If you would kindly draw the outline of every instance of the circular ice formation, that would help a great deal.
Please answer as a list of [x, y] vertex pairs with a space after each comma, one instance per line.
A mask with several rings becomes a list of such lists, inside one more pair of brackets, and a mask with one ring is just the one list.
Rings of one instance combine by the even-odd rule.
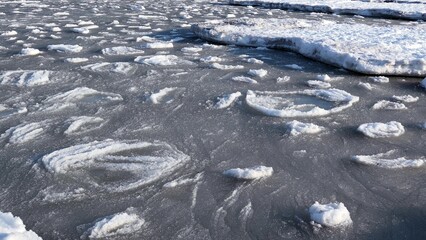
[[325, 226], [330, 227], [340, 227], [350, 225], [352, 222], [349, 211], [344, 205], [345, 204], [339, 202], [326, 204], [323, 205], [317, 202], [315, 202], [309, 209], [310, 216], [311, 220]]
[[247, 105], [257, 111], [269, 116], [278, 117], [304, 117], [323, 116], [342, 111], [350, 107], [355, 103], [359, 101], [359, 97], [350, 94], [345, 91], [338, 89], [307, 89], [309, 90], [293, 91], [279, 91], [275, 92], [263, 91], [265, 92], [247, 90], [246, 101]]
[[392, 122], [382, 123], [366, 123], [359, 126], [357, 130], [361, 132], [365, 135], [372, 138], [380, 138], [393, 137], [397, 137], [401, 135], [405, 132], [404, 126], [400, 123], [395, 121], [390, 121]]
[[227, 170], [223, 172], [224, 175], [230, 177], [246, 180], [252, 180], [260, 178], [267, 177], [271, 176], [273, 172], [273, 168], [272, 167], [260, 166], [256, 166], [256, 167], [240, 169], [242, 168], [236, 168]]
[[97, 141], [73, 146], [59, 150], [53, 152], [44, 156], [40, 161], [49, 172], [56, 174], [61, 174], [69, 176], [78, 182], [82, 182], [87, 183], [96, 188], [104, 189], [111, 192], [133, 189], [156, 180], [168, 174], [182, 165], [189, 160], [189, 156], [186, 155], [167, 143], [161, 142], [119, 141], [108, 139], [103, 141]]

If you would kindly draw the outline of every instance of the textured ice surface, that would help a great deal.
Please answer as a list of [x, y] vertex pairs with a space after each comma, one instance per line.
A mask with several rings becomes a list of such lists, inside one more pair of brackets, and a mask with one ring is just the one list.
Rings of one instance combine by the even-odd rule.
[[312, 123], [305, 123], [295, 120], [292, 121], [287, 123], [286, 122], [286, 126], [290, 135], [295, 136], [297, 136], [301, 134], [316, 134], [324, 130], [324, 127], [322, 127]]
[[29, 87], [38, 85], [42, 85], [46, 84], [50, 82], [50, 77], [49, 77], [51, 73], [50, 71], [41, 71], [21, 70], [17, 70], [15, 71], [9, 71], [1, 72], [0, 75], [0, 83], [3, 85], [12, 85], [22, 87]]
[[102, 54], [107, 55], [113, 55], [111, 56], [118, 55], [126, 55], [139, 54], [143, 54], [144, 52], [143, 50], [130, 47], [122, 46], [116, 46], [118, 47], [114, 47], [102, 49]]
[[245, 168], [235, 168], [224, 171], [223, 173], [225, 176], [246, 180], [251, 180], [268, 177], [272, 175], [273, 173], [273, 169], [272, 167], [260, 166], [255, 166], [257, 167]]
[[36, 234], [36, 233], [31, 230], [27, 231], [25, 226], [21, 218], [11, 215], [13, 214], [9, 212], [3, 213], [5, 212], [0, 212], [0, 239], [5, 240], [39, 240], [43, 239]]
[[310, 216], [311, 220], [322, 225], [329, 227], [343, 227], [352, 224], [352, 221], [348, 210], [343, 203], [338, 202], [326, 204], [322, 204], [315, 202], [309, 209]]
[[402, 103], [389, 101], [387, 100], [380, 100], [372, 106], [373, 109], [378, 110], [382, 109], [387, 110], [403, 110], [408, 108]]
[[111, 63], [104, 62], [100, 63], [96, 63], [84, 66], [82, 68], [86, 70], [90, 70], [96, 72], [107, 72], [123, 74], [129, 74], [133, 73], [136, 69], [136, 66], [132, 65], [131, 63], [123, 62], [117, 62]]
[[232, 4], [255, 6], [260, 6], [268, 8], [284, 9], [288, 9], [302, 11], [341, 14], [350, 14], [371, 17], [385, 17], [415, 20], [426, 20], [426, 7], [424, 3], [420, 1], [416, 2], [402, 1], [369, 1], [355, 0], [351, 1], [345, 0], [271, 0], [228, 0]]
[[21, 56], [33, 56], [41, 54], [41, 51], [39, 49], [31, 48], [23, 48], [20, 53]]
[[219, 97], [218, 96], [217, 101], [213, 106], [213, 108], [218, 109], [222, 109], [230, 107], [240, 96], [242, 96], [241, 92], [234, 92], [236, 93], [227, 94], [221, 97]]
[[144, 219], [140, 218], [137, 214], [133, 213], [122, 212], [104, 218], [99, 220], [95, 222], [93, 226], [88, 229], [81, 237], [83, 239], [106, 239], [116, 237], [120, 235], [124, 235], [137, 233], [142, 227], [145, 222]]
[[30, 141], [36, 141], [36, 139], [43, 135], [46, 130], [48, 126], [47, 122], [36, 122], [32, 123], [24, 123], [11, 128], [5, 131], [0, 137], [1, 138], [6, 138], [8, 139], [8, 143], [13, 144], [21, 144]]
[[357, 130], [361, 132], [365, 135], [372, 138], [382, 138], [393, 137], [397, 137], [403, 134], [404, 134], [405, 130], [404, 126], [400, 123], [395, 121], [390, 121], [392, 122], [382, 123], [377, 122], [375, 123], [366, 123], [359, 126]]
[[340, 89], [317, 89], [313, 90], [289, 91], [265, 92], [248, 90], [246, 96], [246, 102], [248, 106], [268, 116], [281, 117], [304, 117], [323, 116], [342, 111], [350, 107], [355, 103], [359, 101], [359, 97], [350, 94]]
[[410, 95], [403, 95], [397, 96], [395, 95], [391, 97], [394, 98], [392, 99], [399, 101], [407, 103], [411, 103], [416, 102], [419, 100], [419, 97], [415, 97]]
[[136, 62], [145, 64], [150, 65], [166, 66], [181, 65], [192, 65], [194, 64], [190, 61], [186, 60], [174, 55], [156, 55], [152, 56], [141, 56], [137, 57], [134, 61]]
[[[108, 139], [103, 141], [96, 141], [85, 144], [77, 145], [55, 151], [42, 157], [40, 161], [47, 170], [54, 174], [63, 174], [82, 182], [90, 184], [94, 187], [111, 191], [124, 191], [136, 188], [159, 179], [180, 167], [189, 160], [189, 157], [172, 146], [166, 143], [158, 142], [153, 143], [136, 141], [116, 141]], [[115, 173], [126, 173], [127, 176], [123, 176], [115, 181], [111, 182], [106, 182], [102, 181], [102, 175], [108, 176]], [[101, 175], [98, 176], [90, 174], [97, 172]]]
[[357, 155], [352, 157], [351, 160], [355, 162], [367, 165], [372, 165], [377, 166], [383, 168], [395, 169], [404, 168], [415, 168], [424, 166], [426, 162], [426, 159], [422, 158], [415, 159], [411, 158], [401, 157], [392, 157], [396, 153], [395, 149], [384, 153], [372, 155]]
[[101, 128], [105, 122], [106, 121], [102, 118], [98, 117], [82, 116], [78, 116], [80, 117], [72, 117], [66, 122], [70, 124], [69, 125], [68, 127], [64, 132], [64, 134], [71, 135], [84, 133], [95, 129]]
[[255, 19], [212, 21], [192, 26], [192, 30], [199, 36], [203, 38], [228, 44], [234, 44], [246, 46], [263, 46], [273, 48], [280, 48], [297, 52], [307, 57], [350, 70], [368, 74], [426, 76], [426, 42], [422, 40], [426, 34], [426, 24], [417, 24], [408, 26], [369, 24], [351, 24], [320, 20], [309, 20], [290, 18], [284, 19]]
[[253, 84], [257, 84], [258, 82], [254, 79], [249, 77], [243, 76], [234, 76], [236, 77], [232, 77], [232, 80], [237, 82], [241, 82]]
[[157, 92], [151, 94], [148, 99], [151, 103], [155, 104], [159, 104], [162, 101], [164, 97], [172, 92], [177, 90], [179, 88], [171, 88], [170, 87], [162, 89]]
[[70, 45], [62, 44], [58, 44], [56, 45], [48, 45], [47, 48], [49, 50], [61, 52], [66, 53], [78, 53], [84, 48], [78, 45]]

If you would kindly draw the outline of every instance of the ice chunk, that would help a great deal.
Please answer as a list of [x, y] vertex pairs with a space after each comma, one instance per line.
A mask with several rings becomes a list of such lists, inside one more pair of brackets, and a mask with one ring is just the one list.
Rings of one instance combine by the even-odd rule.
[[384, 76], [376, 76], [372, 77], [369, 77], [368, 79], [376, 83], [387, 83], [389, 82], [389, 78]]
[[293, 120], [293, 121], [286, 123], [286, 126], [290, 135], [295, 136], [297, 136], [301, 134], [316, 134], [324, 130], [325, 130], [325, 128], [312, 123], [306, 123], [300, 122], [296, 120]]
[[[322, 62], [350, 70], [367, 74], [388, 75], [426, 76], [426, 43], [423, 39], [426, 34], [426, 24], [414, 24], [409, 26], [382, 24], [376, 23], [370, 24], [337, 22], [321, 20], [310, 20], [287, 17], [283, 19], [258, 19], [254, 18], [214, 21], [193, 25], [192, 29], [196, 35], [205, 39], [228, 44], [285, 49], [293, 51]], [[294, 69], [293, 65], [285, 65]]]
[[97, 129], [102, 127], [105, 121], [104, 119], [99, 117], [80, 116], [78, 117], [73, 117], [69, 119], [68, 119], [67, 123], [69, 123], [69, 124], [68, 128], [64, 131], [64, 134], [69, 135], [79, 134], [87, 132], [92, 130]]
[[[93, 188], [115, 192], [125, 191], [139, 187], [157, 180], [170, 173], [180, 167], [189, 160], [189, 156], [181, 152], [174, 147], [166, 143], [162, 142], [120, 141], [116, 141], [109, 139], [102, 141], [97, 141], [73, 146], [55, 151], [42, 157], [40, 163], [44, 165], [45, 169], [53, 174], [64, 174], [75, 181], [85, 185], [89, 184]], [[114, 176], [114, 178], [107, 177]]]
[[267, 70], [261, 69], [256, 70], [254, 69], [250, 69], [248, 73], [249, 75], [262, 78], [267, 75]]
[[244, 169], [238, 168], [230, 169], [223, 172], [224, 175], [230, 177], [246, 180], [252, 180], [271, 176], [273, 173], [273, 169], [272, 167], [260, 166], [255, 166], [257, 167], [245, 168]]
[[285, 67], [296, 70], [303, 70], [303, 67], [296, 64], [288, 64], [283, 66], [285, 66]]
[[361, 132], [365, 135], [372, 138], [380, 138], [393, 137], [397, 137], [401, 135], [405, 132], [404, 126], [400, 123], [395, 121], [390, 121], [392, 122], [382, 123], [377, 122], [375, 123], [366, 123], [359, 126], [357, 130]]
[[240, 65], [225, 65], [221, 64], [214, 62], [216, 63], [212, 63], [211, 66], [213, 68], [223, 70], [231, 70], [244, 69], [244, 66]]
[[350, 107], [355, 103], [359, 101], [359, 97], [350, 94], [342, 90], [336, 89], [316, 89], [312, 90], [292, 91], [263, 92], [247, 90], [246, 101], [248, 106], [268, 116], [281, 117], [304, 117], [323, 116], [342, 111]]
[[23, 48], [20, 53], [21, 56], [33, 56], [41, 54], [41, 51], [37, 49], [33, 48]]
[[391, 156], [396, 153], [395, 149], [387, 152], [374, 155], [357, 155], [352, 157], [351, 160], [358, 163], [368, 165], [372, 165], [384, 168], [394, 169], [405, 168], [415, 168], [424, 166], [426, 162], [426, 159], [422, 158], [416, 159], [405, 158], [407, 157], [392, 158]]
[[386, 100], [381, 100], [374, 104], [372, 108], [376, 110], [382, 109], [389, 110], [402, 110], [407, 109], [407, 108], [403, 103], [393, 102]]
[[51, 73], [50, 71], [40, 70], [17, 70], [15, 71], [5, 71], [0, 74], [0, 83], [3, 85], [12, 85], [22, 87], [28, 87], [46, 84], [50, 82], [50, 80], [49, 76]]
[[200, 57], [200, 61], [203, 62], [207, 63], [220, 62], [224, 61], [225, 60], [219, 57], [211, 56], [207, 56], [209, 57], [201, 58]]
[[106, 48], [102, 50], [102, 54], [105, 55], [127, 55], [138, 54], [142, 54], [145, 52], [142, 50], [130, 47], [122, 46], [118, 46], [116, 47]]
[[86, 58], [67, 58], [63, 61], [70, 63], [79, 63], [86, 62], [90, 59]]
[[332, 87], [330, 83], [316, 80], [308, 80], [307, 82], [308, 86], [315, 88], [320, 88], [324, 89]]
[[185, 47], [181, 49], [182, 52], [187, 53], [197, 53], [202, 51], [204, 49], [200, 47]]
[[237, 91], [237, 92], [229, 94], [223, 95], [225, 96], [219, 97], [218, 96], [217, 101], [213, 107], [213, 108], [218, 109], [222, 109], [227, 108], [230, 106], [242, 95], [241, 92]]
[[155, 55], [151, 56], [141, 56], [137, 57], [134, 61], [140, 63], [150, 65], [164, 66], [183, 65], [191, 65], [195, 64], [190, 61], [182, 59], [177, 56], [173, 55]]
[[78, 53], [84, 48], [78, 45], [70, 45], [62, 44], [58, 44], [56, 45], [48, 45], [47, 48], [49, 50], [61, 52], [66, 53]]
[[426, 78], [425, 78], [420, 82], [420, 86], [426, 89]]
[[280, 84], [288, 82], [290, 80], [290, 76], [286, 76], [282, 77], [278, 77], [276, 80], [278, 84]]
[[311, 220], [322, 225], [329, 227], [342, 227], [347, 226], [353, 224], [348, 210], [343, 203], [335, 202], [336, 203], [323, 204], [325, 205], [315, 202], [309, 209], [310, 216]]
[[88, 65], [82, 67], [82, 69], [89, 70], [96, 72], [106, 72], [117, 73], [127, 75], [134, 73], [136, 70], [136, 66], [126, 62], [118, 62], [112, 63], [103, 62], [99, 63], [96, 63]]
[[366, 83], [361, 82], [360, 81], [358, 85], [363, 88], [367, 90], [371, 91], [373, 88], [370, 83]]
[[273, 9], [287, 9], [301, 11], [340, 14], [348, 15], [346, 14], [357, 15], [367, 17], [373, 17], [396, 18], [412, 20], [426, 20], [426, 7], [423, 2], [391, 1], [366, 1], [358, 0], [360, 1], [334, 0], [290, 0], [229, 0], [230, 4], [241, 5], [260, 6]]
[[0, 212], [0, 238], [3, 240], [41, 240], [43, 239], [36, 234], [36, 233], [31, 230], [27, 231], [25, 226], [23, 222], [20, 217], [13, 216], [13, 214], [9, 212], [6, 213]]
[[405, 95], [397, 96], [395, 95], [391, 97], [394, 99], [394, 100], [403, 102], [408, 103], [417, 102], [419, 99], [419, 97], [415, 97], [410, 95]]
[[236, 77], [232, 77], [232, 79], [233, 81], [242, 82], [253, 84], [257, 84], [258, 82], [255, 80], [249, 77], [241, 76], [234, 76]]
[[144, 219], [140, 218], [137, 214], [133, 213], [121, 212], [98, 220], [80, 237], [83, 239], [87, 238], [92, 239], [108, 239], [110, 238], [133, 233], [139, 231], [142, 227], [145, 222]]
[[248, 58], [246, 61], [249, 63], [261, 64], [265, 63], [263, 61], [255, 58]]
[[146, 48], [151, 49], [168, 48], [172, 48], [174, 47], [172, 42], [150, 42], [152, 43], [147, 43], [143, 46]]
[[77, 33], [83, 34], [87, 34], [91, 32], [90, 31], [88, 28], [84, 27], [81, 27], [77, 28], [72, 28], [71, 31]]
[[1, 36], [14, 36], [18, 34], [16, 31], [12, 30], [11, 31], [7, 31], [2, 33]]
[[35, 139], [41, 137], [39, 136], [43, 135], [46, 130], [45, 128], [48, 126], [47, 122], [36, 122], [32, 123], [24, 123], [8, 129], [7, 131], [0, 136], [0, 138], [8, 138], [8, 142], [11, 144], [21, 144]]
[[148, 100], [152, 103], [155, 104], [159, 104], [165, 96], [174, 91], [178, 89], [179, 88], [174, 88], [166, 87], [168, 88], [164, 88], [155, 93], [153, 93], [149, 96]]

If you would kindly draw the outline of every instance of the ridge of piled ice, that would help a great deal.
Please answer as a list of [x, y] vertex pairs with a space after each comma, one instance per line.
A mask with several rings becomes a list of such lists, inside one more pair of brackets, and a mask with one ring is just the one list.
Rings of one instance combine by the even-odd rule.
[[426, 20], [426, 5], [423, 3], [415, 3], [380, 1], [359, 1], [337, 0], [256, 0], [228, 0], [230, 4], [252, 6], [260, 6], [265, 8], [303, 11], [312, 12], [318, 12], [325, 13], [358, 15], [368, 17], [377, 17], [394, 18], [414, 20]]
[[217, 101], [213, 106], [213, 108], [218, 109], [222, 109], [227, 108], [233, 104], [240, 96], [242, 96], [241, 92], [238, 91], [233, 93], [224, 95], [225, 96], [219, 97], [218, 96]]
[[391, 158], [391, 156], [397, 151], [392, 150], [387, 152], [373, 155], [358, 155], [352, 156], [351, 160], [358, 163], [366, 165], [372, 165], [384, 168], [392, 169], [409, 168], [415, 168], [424, 166], [426, 163], [426, 159], [422, 158], [417, 159], [405, 158], [407, 157]]
[[245, 180], [251, 180], [268, 177], [272, 175], [273, 173], [273, 169], [272, 167], [260, 166], [255, 166], [257, 167], [245, 168], [235, 168], [227, 170], [223, 172], [224, 175], [230, 177]]
[[222, 43], [246, 46], [259, 46], [289, 50], [299, 53], [307, 57], [329, 64], [365, 74], [389, 75], [426, 76], [426, 43], [423, 39], [426, 34], [426, 24], [417, 24], [408, 26], [350, 23], [352, 24], [321, 20], [307, 20], [288, 17], [284, 19], [258, 19], [218, 20], [192, 25], [192, 29], [196, 35], [205, 39]]
[[297, 136], [301, 134], [316, 134], [324, 130], [325, 130], [325, 128], [312, 123], [305, 123], [295, 120], [292, 121], [287, 123], [286, 122], [286, 126], [290, 135], [295, 136]]
[[70, 45], [62, 44], [58, 44], [56, 45], [48, 45], [47, 48], [48, 50], [61, 52], [66, 53], [78, 53], [84, 48], [78, 45]]
[[3, 240], [41, 240], [43, 239], [36, 234], [36, 233], [31, 230], [27, 231], [24, 223], [23, 223], [22, 219], [16, 216], [13, 216], [13, 214], [9, 212], [3, 213], [5, 212], [0, 212], [0, 238]]
[[132, 234], [140, 230], [145, 222], [145, 220], [139, 217], [137, 214], [133, 213], [121, 212], [104, 218], [96, 221], [93, 226], [88, 229], [81, 237], [82, 239], [86, 238], [93, 239], [104, 239], [114, 237], [120, 235]]
[[51, 73], [51, 71], [39, 70], [16, 70], [14, 71], [5, 71], [0, 74], [0, 80], [2, 85], [12, 85], [22, 87], [28, 87], [46, 84], [50, 82], [50, 78], [49, 77]]
[[[350, 94], [340, 89], [307, 89], [309, 90], [291, 91], [278, 91], [274, 92], [264, 91], [265, 92], [248, 90], [246, 96], [246, 102], [248, 106], [268, 116], [281, 117], [304, 117], [323, 116], [342, 111], [350, 107], [355, 103], [359, 101], [359, 97]], [[310, 103], [299, 104], [295, 103], [295, 99], [292, 101], [291, 97], [295, 98], [299, 96], [304, 97], [314, 97], [314, 101]], [[329, 104], [328, 108], [321, 106], [324, 102]]]
[[348, 210], [343, 203], [338, 202], [326, 204], [321, 204], [317, 202], [310, 206], [309, 211], [311, 220], [322, 225], [329, 227], [342, 227], [347, 226], [352, 224], [352, 220], [350, 214]]
[[378, 122], [372, 123], [366, 123], [359, 126], [357, 130], [367, 136], [373, 138], [379, 138], [396, 137], [400, 136], [404, 134], [405, 130], [404, 126], [400, 123], [395, 121], [389, 121], [391, 122], [383, 123]]
[[[102, 141], [94, 141], [89, 143], [81, 144], [61, 149], [53, 152], [42, 157], [40, 161], [47, 170], [53, 174], [63, 174], [69, 176], [77, 181], [84, 181], [85, 184], [89, 184], [96, 188], [104, 189], [111, 192], [124, 191], [136, 188], [151, 182], [155, 181], [180, 167], [189, 160], [188, 156], [167, 143], [161, 142], [122, 141], [117, 141], [110, 139]], [[113, 182], [109, 181], [102, 181], [102, 177], [97, 178], [91, 175], [94, 170], [103, 174], [114, 174], [114, 172], [121, 173], [123, 179], [117, 179]], [[77, 171], [79, 173], [74, 175]]]
[[228, 65], [220, 64], [215, 62], [210, 65], [213, 68], [223, 70], [233, 70], [244, 69], [244, 66], [242, 65]]

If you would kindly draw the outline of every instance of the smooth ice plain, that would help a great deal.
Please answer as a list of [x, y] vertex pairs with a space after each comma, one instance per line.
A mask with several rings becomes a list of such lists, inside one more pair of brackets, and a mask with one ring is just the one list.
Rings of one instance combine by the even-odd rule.
[[[426, 4], [425, 0], [383, 1], [351, 1], [346, 12], [340, 6], [346, 1], [330, 0], [302, 1], [305, 5], [296, 8], [292, 0], [225, 1], [191, 0], [164, 1], [132, 0], [41, 0], [0, 1], [0, 239], [297, 239], [426, 239], [426, 148], [426, 60], [424, 11]], [[293, 3], [283, 10], [276, 6]]]

